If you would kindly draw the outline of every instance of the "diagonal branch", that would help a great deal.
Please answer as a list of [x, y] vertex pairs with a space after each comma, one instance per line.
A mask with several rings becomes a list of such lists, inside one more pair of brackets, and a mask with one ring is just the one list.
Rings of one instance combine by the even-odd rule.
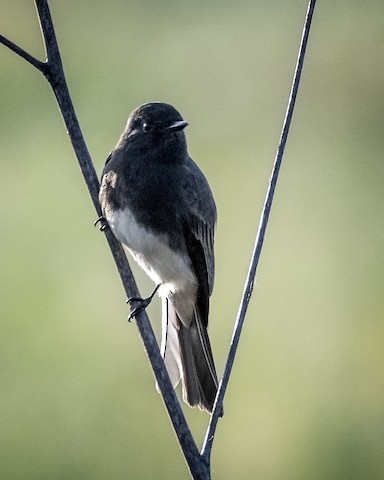
[[233, 365], [245, 317], [252, 293], [258, 264], [262, 248], [279, 172], [283, 156], [291, 122], [301, 75], [308, 39], [314, 9], [316, 0], [310, 0], [305, 21], [297, 62], [281, 136], [264, 205], [262, 212], [248, 274], [234, 329], [231, 345], [223, 377], [220, 383], [212, 416], [207, 431], [202, 451], [202, 455], [207, 461], [210, 457], [215, 432], [217, 424], [222, 408], [223, 400], [229, 380]]
[[2, 35], [0, 35], [0, 43], [4, 44], [7, 47], [12, 51], [28, 62], [40, 71], [43, 72], [45, 65], [45, 63], [40, 61], [27, 52], [17, 45]]
[[[0, 42], [22, 57], [44, 74], [51, 86], [55, 95], [73, 147], [98, 216], [102, 215], [98, 199], [99, 181], [81, 131], [70, 96], [64, 73], [59, 49], [47, 0], [35, 0], [46, 52], [47, 59], [45, 63], [39, 61], [3, 36], [0, 37]], [[210, 479], [209, 466], [201, 457], [188, 426], [164, 365], [155, 336], [146, 312], [142, 311], [136, 318], [136, 322], [173, 426], [193, 478], [204, 480]], [[116, 239], [110, 229], [106, 228], [105, 234], [123, 284], [127, 297], [140, 297], [139, 292], [122, 246]]]

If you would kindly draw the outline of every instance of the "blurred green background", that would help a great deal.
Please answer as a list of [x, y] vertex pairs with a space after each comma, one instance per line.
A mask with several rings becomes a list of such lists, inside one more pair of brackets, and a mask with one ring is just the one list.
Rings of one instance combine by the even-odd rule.
[[[253, 296], [225, 401], [225, 416], [218, 426], [212, 461], [213, 479], [382, 479], [384, 474], [384, 166], [384, 7], [382, 1], [318, 1], [295, 112]], [[124, 294], [104, 238], [92, 224], [96, 217], [48, 83], [31, 66], [0, 45], [0, 159], [1, 163], [0, 290], [0, 477], [6, 479], [187, 479], [189, 474], [154, 382], [135, 324], [128, 324]], [[208, 177], [220, 212], [216, 240], [217, 277], [212, 301], [210, 330], [218, 371], [222, 373], [284, 115], [307, 5], [307, 1], [226, 1], [50, 1], [67, 78], [80, 123], [98, 172], [122, 131], [130, 111], [143, 102], [159, 100], [174, 104], [190, 124], [187, 130], [190, 152]], [[44, 56], [33, 3], [25, 0], [0, 0], [0, 32], [40, 58]], [[188, 408], [184, 411], [200, 446], [209, 416]], [[157, 299], [148, 310], [155, 328], [159, 333], [160, 305]], [[142, 294], [151, 292], [152, 285], [134, 265]]]

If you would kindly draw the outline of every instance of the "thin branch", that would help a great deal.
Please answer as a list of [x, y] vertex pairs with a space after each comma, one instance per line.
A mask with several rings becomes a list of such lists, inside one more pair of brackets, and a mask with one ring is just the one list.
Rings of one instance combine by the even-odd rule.
[[8, 39], [2, 35], [0, 35], [0, 43], [4, 44], [5, 46], [28, 62], [40, 71], [43, 72], [45, 67], [45, 63], [37, 59], [24, 50], [13, 42]]
[[[70, 139], [78, 160], [91, 197], [98, 216], [101, 216], [100, 205], [98, 200], [99, 182], [81, 131], [70, 96], [65, 78], [57, 41], [47, 0], [35, 0], [46, 52], [47, 59], [45, 63], [38, 61], [4, 37], [0, 38], [1, 42], [41, 71], [50, 83], [59, 106]], [[173, 426], [193, 478], [201, 480], [210, 480], [209, 466], [200, 455], [188, 426], [164, 365], [154, 333], [146, 312], [142, 311], [136, 318], [138, 328]], [[127, 297], [139, 297], [139, 292], [122, 246], [116, 239], [110, 229], [106, 228], [105, 234], [123, 284]]]
[[223, 400], [231, 373], [245, 317], [252, 293], [258, 264], [262, 248], [279, 172], [284, 152], [295, 104], [305, 55], [312, 18], [316, 0], [310, 0], [308, 8], [301, 41], [299, 49], [299, 53], [290, 94], [281, 136], [264, 205], [262, 212], [253, 252], [244, 290], [235, 325], [229, 353], [222, 380], [220, 383], [212, 416], [207, 431], [202, 451], [202, 456], [208, 460], [210, 457], [214, 436], [217, 424], [222, 408]]
[[[65, 79], [60, 54], [48, 5], [47, 0], [35, 0], [38, 11], [50, 68], [47, 77], [53, 89], [66, 125], [69, 136], [76, 154], [98, 216], [101, 216], [100, 205], [98, 200], [99, 182], [79, 125], [73, 106]], [[195, 478], [206, 478], [205, 474], [206, 470], [204, 463], [200, 461], [200, 456], [171, 383], [163, 361], [161, 357], [155, 336], [146, 312], [142, 311], [136, 318], [138, 328], [172, 423], [191, 472]], [[125, 254], [121, 245], [116, 239], [110, 229], [106, 229], [105, 233], [125, 290], [127, 297], [140, 297], [139, 292]]]

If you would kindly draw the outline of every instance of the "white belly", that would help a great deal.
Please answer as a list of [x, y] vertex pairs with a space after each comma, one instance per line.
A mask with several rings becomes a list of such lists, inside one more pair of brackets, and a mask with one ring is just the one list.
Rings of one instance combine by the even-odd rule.
[[160, 294], [167, 296], [179, 293], [191, 293], [194, 298], [197, 288], [197, 280], [195, 275], [191, 268], [189, 260], [187, 256], [175, 251], [170, 248], [165, 235], [161, 236], [155, 236], [145, 228], [138, 224], [135, 217], [129, 209], [105, 212], [109, 225], [117, 239], [123, 243], [137, 262], [146, 272], [151, 279], [157, 284], [162, 284], [160, 290]]

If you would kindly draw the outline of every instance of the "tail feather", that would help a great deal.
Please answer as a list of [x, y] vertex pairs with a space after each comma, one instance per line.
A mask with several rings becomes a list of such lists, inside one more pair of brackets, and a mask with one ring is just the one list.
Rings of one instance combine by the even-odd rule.
[[208, 334], [204, 326], [200, 329], [197, 322], [194, 322], [189, 328], [180, 323], [179, 336], [181, 358], [183, 367], [182, 388], [183, 400], [191, 406], [196, 406], [203, 410], [212, 411], [218, 387], [217, 377], [213, 361]]
[[[181, 379], [183, 370], [181, 361], [177, 322], [176, 312], [175, 311], [167, 298], [162, 298], [162, 339], [160, 351], [170, 378], [173, 388], [176, 388]], [[160, 390], [156, 381], [156, 387], [158, 391]]]
[[196, 406], [211, 413], [215, 399], [218, 387], [217, 377], [207, 330], [200, 320], [196, 310], [188, 328], [180, 320], [174, 307], [169, 299], [163, 297], [163, 316], [161, 352], [174, 389], [181, 379], [182, 386], [182, 396], [184, 401], [192, 407]]
[[[180, 320], [176, 311], [170, 300], [164, 299], [167, 305], [167, 332], [165, 341], [166, 345], [164, 349], [164, 361], [171, 378], [182, 380], [182, 396], [184, 401], [191, 406], [196, 406], [203, 410], [212, 411], [218, 385], [216, 372], [209, 339], [206, 327], [202, 323], [199, 318], [196, 309], [192, 312], [193, 318], [189, 323], [189, 328]], [[179, 372], [176, 373], [174, 367], [176, 364]], [[163, 342], [164, 340], [164, 329], [163, 331]]]

